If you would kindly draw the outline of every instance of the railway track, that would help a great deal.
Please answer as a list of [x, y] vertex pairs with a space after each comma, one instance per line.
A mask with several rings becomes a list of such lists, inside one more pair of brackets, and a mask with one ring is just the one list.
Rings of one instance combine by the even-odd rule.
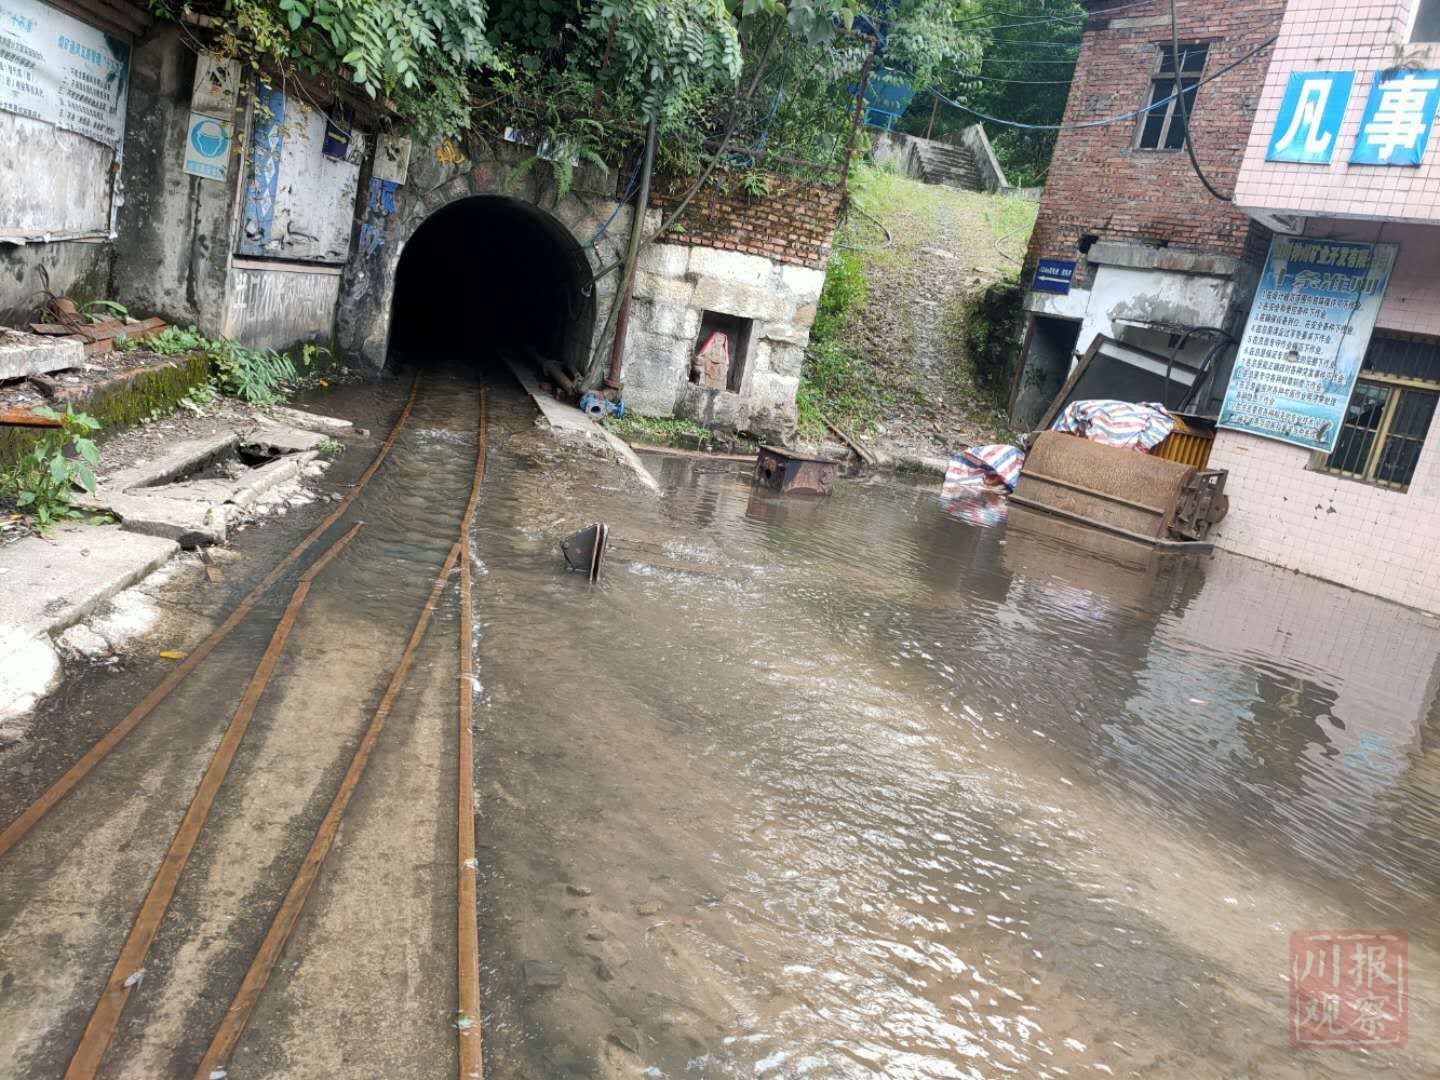
[[[253, 766], [230, 776], [253, 718], [274, 695], [270, 684], [285, 657], [306, 650], [324, 619], [303, 622], [308, 597], [358, 554], [352, 544], [367, 531], [365, 521], [342, 522], [389, 457], [415, 413], [421, 382], [417, 375], [399, 416], [372, 460], [345, 498], [238, 603], [223, 622], [120, 721], [0, 834], [0, 880], [10, 863], [25, 856], [33, 832], [59, 829], [52, 817], [102, 783], [96, 776], [118, 771], [112, 758], [151, 715], [182, 694], [188, 680], [313, 547], [338, 531], [339, 535], [299, 575], [289, 599], [214, 746], [164, 854], [150, 873], [149, 886], [77, 1040], [71, 1035], [66, 1080], [131, 1074], [116, 1043], [124, 1041], [128, 1004], [157, 984], [144, 984], [157, 936], [174, 934], [176, 893], [185, 887], [197, 849], [218, 843], [206, 833], [222, 793], [235, 803], [238, 785], [264, 799], [265, 784]], [[485, 472], [487, 449], [486, 390], [481, 386], [475, 397], [475, 454], [468, 495], [458, 528], [397, 659], [375, 658], [376, 674], [388, 675], [378, 701], [363, 724], [334, 790], [310, 792], [329, 801], [280, 897], [259, 902], [268, 923], [221, 1018], [205, 1036], [203, 1055], [180, 1049], [168, 1059], [167, 1073], [208, 1079], [228, 1076], [232, 1059], [299, 924], [393, 712], [403, 695], [433, 618], [452, 582], [458, 577], [456, 657], [458, 704], [453, 704], [454, 824], [453, 852], [454, 926], [453, 1053], [457, 1077], [478, 1080], [483, 1070], [478, 955], [471, 717], [472, 692], [469, 540]], [[51, 836], [49, 850], [65, 850], [63, 838]], [[292, 711], [283, 720], [304, 721]]]

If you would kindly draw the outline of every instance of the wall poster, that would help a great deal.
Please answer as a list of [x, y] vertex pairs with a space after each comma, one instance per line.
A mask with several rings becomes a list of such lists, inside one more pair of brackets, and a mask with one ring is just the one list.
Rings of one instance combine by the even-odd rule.
[[1333, 450], [1371, 336], [1398, 251], [1396, 244], [1376, 244], [1282, 236], [1274, 238], [1237, 354], [1218, 425], [1324, 452]]
[[131, 45], [35, 0], [0, 0], [0, 110], [39, 120], [81, 134], [117, 151], [123, 140]]

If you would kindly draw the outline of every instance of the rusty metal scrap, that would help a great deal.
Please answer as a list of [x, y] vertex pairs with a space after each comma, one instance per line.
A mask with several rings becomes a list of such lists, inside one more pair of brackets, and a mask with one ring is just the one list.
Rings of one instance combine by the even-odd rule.
[[839, 474], [840, 463], [832, 459], [803, 455], [783, 449], [763, 445], [757, 454], [754, 483], [781, 493], [804, 493], [829, 496], [834, 481]]

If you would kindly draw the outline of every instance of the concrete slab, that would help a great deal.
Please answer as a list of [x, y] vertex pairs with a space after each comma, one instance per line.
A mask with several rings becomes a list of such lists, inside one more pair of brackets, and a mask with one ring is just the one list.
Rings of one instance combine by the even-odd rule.
[[283, 423], [291, 426], [332, 435], [342, 435], [352, 433], [355, 427], [351, 421], [307, 412], [294, 408], [275, 406], [269, 409], [270, 415]]
[[647, 488], [658, 495], [661, 490], [659, 484], [646, 468], [639, 457], [630, 446], [578, 409], [560, 402], [541, 391], [531, 371], [507, 359], [507, 363], [513, 375], [531, 397], [552, 429], [577, 434], [587, 439], [605, 443], [621, 463], [630, 468]]
[[52, 336], [31, 334], [0, 327], [0, 380], [16, 379], [80, 366], [85, 363], [84, 344]]
[[260, 495], [281, 483], [298, 477], [305, 466], [317, 456], [313, 451], [293, 454], [268, 463], [251, 471], [237, 483], [227, 501], [242, 507], [249, 507]]
[[253, 447], [272, 455], [292, 454], [315, 449], [327, 440], [327, 435], [290, 426], [275, 425], [261, 427], [243, 437], [240, 443], [246, 447]]
[[144, 494], [107, 494], [102, 493], [97, 503], [119, 518], [127, 533], [163, 538], [187, 549], [212, 544], [224, 544], [227, 535], [230, 510], [229, 505]]
[[58, 526], [48, 538], [30, 537], [0, 549], [0, 626], [33, 634], [58, 632], [83, 618], [103, 602], [163, 565], [179, 548], [173, 540], [127, 532], [115, 525], [93, 526]]
[[136, 488], [153, 486], [166, 483], [185, 473], [197, 470], [236, 451], [240, 441], [238, 435], [231, 433], [181, 441], [169, 445], [161, 456], [153, 460], [141, 462], [101, 478], [101, 492], [125, 493]]

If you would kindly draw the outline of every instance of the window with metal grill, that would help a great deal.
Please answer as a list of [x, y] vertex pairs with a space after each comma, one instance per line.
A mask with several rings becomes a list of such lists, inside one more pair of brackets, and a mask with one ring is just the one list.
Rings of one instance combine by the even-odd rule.
[[1174, 49], [1167, 45], [1161, 47], [1156, 72], [1152, 80], [1148, 105], [1154, 106], [1140, 116], [1135, 145], [1139, 149], [1175, 150], [1183, 148], [1185, 139], [1185, 122], [1178, 99], [1169, 101], [1164, 105], [1158, 104], [1177, 94], [1176, 79], [1177, 73], [1187, 109], [1193, 116], [1198, 83], [1203, 74], [1208, 52], [1208, 44], [1181, 44], [1177, 58]]
[[1384, 334], [1372, 337], [1334, 449], [1325, 461], [1326, 470], [1400, 490], [1408, 489], [1440, 397], [1440, 342]]

